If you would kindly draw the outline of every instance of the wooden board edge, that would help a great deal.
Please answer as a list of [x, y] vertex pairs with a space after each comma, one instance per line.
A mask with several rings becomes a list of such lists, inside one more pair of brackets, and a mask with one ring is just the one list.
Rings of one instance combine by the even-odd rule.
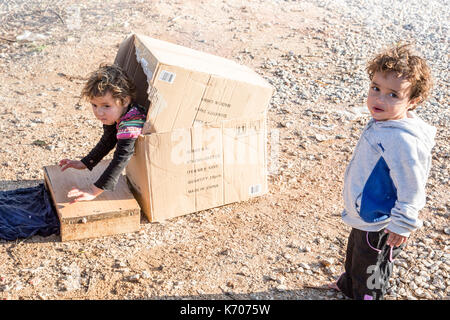
[[65, 224], [80, 224], [89, 222], [93, 222], [106, 219], [125, 217], [132, 216], [139, 214], [140, 216], [140, 207], [138, 206], [137, 205], [136, 209], [132, 209], [109, 212], [105, 212], [98, 214], [94, 214], [87, 216], [83, 216], [67, 218], [63, 218], [62, 221]]
[[59, 210], [58, 209], [55, 196], [53, 192], [53, 188], [51, 187], [52, 185], [50, 179], [48, 175], [47, 169], [48, 168], [44, 167], [44, 185], [46, 189], [50, 195], [51, 196], [51, 200], [56, 211], [61, 224], [61, 214]]
[[61, 238], [63, 242], [68, 241], [90, 239], [95, 238], [99, 238], [107, 236], [113, 236], [126, 233], [137, 232], [140, 230], [140, 215], [134, 215], [127, 217], [118, 217], [106, 220], [101, 220], [74, 225], [72, 224], [66, 224], [61, 226]]

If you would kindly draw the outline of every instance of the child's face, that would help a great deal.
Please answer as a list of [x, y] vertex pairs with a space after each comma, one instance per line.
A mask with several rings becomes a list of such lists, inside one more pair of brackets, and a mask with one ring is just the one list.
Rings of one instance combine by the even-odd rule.
[[117, 122], [121, 117], [128, 106], [129, 102], [128, 97], [123, 105], [120, 100], [117, 100], [113, 98], [110, 92], [108, 92], [103, 96], [93, 97], [90, 101], [92, 105], [93, 111], [96, 118], [106, 125], [111, 125]]
[[411, 83], [404, 78], [400, 77], [394, 72], [380, 73], [382, 72], [376, 72], [373, 77], [370, 87], [367, 100], [367, 106], [373, 118], [379, 121], [404, 119], [403, 118], [407, 117], [407, 111], [414, 105], [416, 101], [410, 99]]

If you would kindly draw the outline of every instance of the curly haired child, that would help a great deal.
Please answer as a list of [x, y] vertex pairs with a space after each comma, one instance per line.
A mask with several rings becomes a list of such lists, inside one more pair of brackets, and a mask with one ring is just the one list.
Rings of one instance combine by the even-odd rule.
[[82, 96], [90, 101], [94, 115], [103, 125], [103, 134], [100, 140], [92, 150], [81, 160], [62, 159], [59, 163], [62, 171], [71, 168], [82, 170], [87, 168], [91, 170], [116, 146], [112, 160], [101, 176], [88, 188], [84, 190], [74, 188], [68, 192], [68, 197], [73, 198], [71, 202], [92, 200], [106, 190], [114, 190], [120, 175], [133, 154], [135, 141], [141, 133], [146, 117], [145, 110], [135, 102], [136, 96], [136, 88], [133, 82], [119, 66], [115, 65], [102, 64], [97, 70], [91, 73], [82, 91]]
[[345, 171], [343, 194], [344, 202], [343, 221], [352, 227], [348, 240], [344, 267], [346, 271], [330, 287], [342, 291], [348, 298], [370, 300], [384, 298], [393, 267], [393, 261], [404, 247], [410, 234], [422, 225], [417, 213], [425, 206], [425, 188], [431, 164], [431, 151], [434, 145], [435, 128], [427, 124], [412, 111], [428, 97], [431, 87], [431, 74], [425, 60], [412, 53], [408, 45], [402, 44], [393, 47], [377, 55], [368, 63], [367, 72], [371, 81], [367, 99], [367, 106], [372, 118], [365, 127], [355, 148], [352, 158]]

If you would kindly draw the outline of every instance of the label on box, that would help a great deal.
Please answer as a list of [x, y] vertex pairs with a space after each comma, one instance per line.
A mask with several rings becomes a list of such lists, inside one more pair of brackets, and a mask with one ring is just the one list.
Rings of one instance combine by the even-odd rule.
[[257, 184], [255, 185], [251, 185], [249, 188], [249, 195], [252, 196], [259, 194], [261, 192], [262, 188], [261, 184]]
[[173, 83], [174, 80], [176, 75], [175, 73], [169, 72], [165, 70], [162, 70], [159, 76], [159, 80], [164, 81], [169, 83]]

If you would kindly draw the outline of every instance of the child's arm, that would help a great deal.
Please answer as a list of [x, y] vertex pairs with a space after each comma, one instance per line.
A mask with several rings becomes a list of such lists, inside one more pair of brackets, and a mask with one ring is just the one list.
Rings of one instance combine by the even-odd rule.
[[117, 142], [116, 132], [116, 124], [112, 125], [103, 125], [103, 134], [100, 140], [96, 145], [89, 153], [88, 155], [84, 157], [81, 161], [89, 170], [92, 170], [109, 152], [113, 149]]
[[[76, 160], [64, 159], [59, 162], [62, 171], [66, 170], [67, 168], [86, 169], [92, 170], [110, 151], [114, 147], [117, 142], [115, 125], [103, 125], [103, 134], [100, 140], [87, 156], [80, 160]], [[104, 191], [92, 184], [88, 189], [82, 189], [74, 188], [67, 193], [68, 198], [76, 197], [69, 203], [73, 203], [79, 201], [85, 201], [94, 199]]]
[[93, 185], [99, 188], [105, 190], [113, 191], [123, 170], [124, 170], [134, 152], [135, 139], [118, 139], [117, 146], [112, 159], [108, 166], [103, 173]]
[[104, 124], [103, 128], [104, 132], [100, 140], [95, 147], [91, 150], [87, 156], [80, 160], [62, 159], [59, 163], [60, 168], [61, 166], [61, 171], [64, 171], [69, 168], [72, 168], [80, 170], [88, 168], [91, 171], [101, 160], [105, 156], [113, 149], [117, 141], [115, 125], [108, 126]]
[[425, 205], [425, 187], [428, 175], [431, 159], [431, 155], [418, 148], [418, 142], [415, 137], [407, 134], [402, 134], [391, 138], [396, 142], [391, 144], [390, 148], [385, 151], [383, 155], [390, 170], [390, 174], [397, 191], [397, 200], [391, 211], [391, 220], [386, 229], [392, 234], [393, 233], [391, 240], [397, 243], [400, 241], [395, 235], [405, 237], [409, 237], [410, 233], [420, 227], [422, 223], [418, 216], [419, 212]]
[[73, 203], [79, 201], [86, 201], [93, 200], [105, 190], [113, 191], [117, 183], [121, 173], [128, 163], [134, 152], [135, 139], [120, 139], [118, 141], [116, 150], [115, 150], [113, 158], [103, 173], [94, 184], [93, 184], [88, 188], [83, 190], [74, 188], [68, 192], [68, 197], [76, 197], [70, 202]]

